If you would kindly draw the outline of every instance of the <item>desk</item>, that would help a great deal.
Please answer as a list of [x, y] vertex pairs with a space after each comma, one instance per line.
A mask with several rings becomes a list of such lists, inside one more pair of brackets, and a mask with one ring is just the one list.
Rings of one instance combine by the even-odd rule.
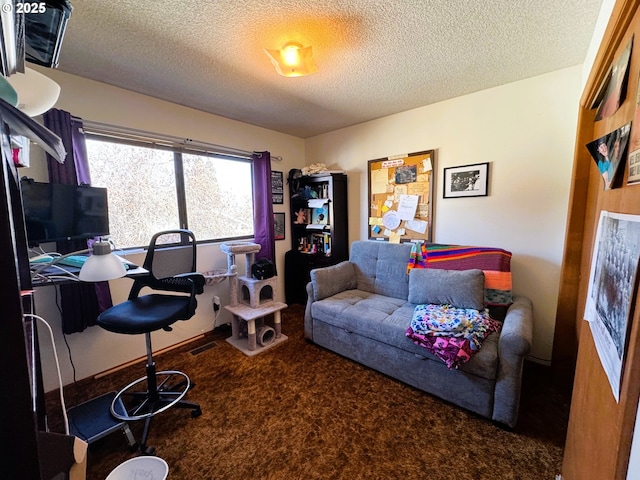
[[[110, 392], [68, 409], [67, 413], [70, 433], [89, 444], [117, 430], [121, 430], [124, 434], [132, 451], [136, 450], [137, 444], [127, 423], [117, 419], [111, 414], [110, 408], [117, 392]], [[81, 267], [76, 267], [64, 265], [60, 265], [64, 271], [54, 265], [41, 271], [36, 275], [32, 274], [32, 286], [36, 288], [51, 285], [63, 288], [69, 287], [73, 290], [86, 287], [90, 290], [96, 289], [95, 284], [80, 282], [77, 277]], [[148, 275], [148, 271], [120, 257], [126, 269], [125, 277], [136, 278], [144, 275]], [[121, 401], [116, 406], [116, 411], [124, 413], [124, 406]], [[32, 325], [35, 336], [37, 331], [36, 325]], [[36, 348], [35, 341], [32, 350]], [[44, 391], [41, 396], [44, 398]], [[38, 264], [34, 267], [38, 269]]]
[[[72, 282], [74, 283], [79, 281], [70, 275], [66, 276], [64, 272], [57, 266], [52, 266], [44, 269], [37, 275], [32, 275], [32, 286], [37, 287]], [[134, 279], [137, 277], [145, 275], [149, 273], [146, 269], [132, 263], [125, 259], [121, 258], [120, 259], [125, 266], [126, 272], [125, 277]], [[76, 275], [80, 272], [80, 267], [75, 267], [63, 265], [59, 266], [69, 273], [67, 274]]]

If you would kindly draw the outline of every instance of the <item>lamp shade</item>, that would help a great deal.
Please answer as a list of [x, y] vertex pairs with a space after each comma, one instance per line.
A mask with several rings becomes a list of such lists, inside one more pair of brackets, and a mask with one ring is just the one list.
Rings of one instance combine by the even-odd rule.
[[270, 58], [271, 62], [279, 75], [290, 77], [296, 77], [309, 75], [314, 73], [318, 70], [313, 58], [312, 47], [303, 47], [300, 43], [290, 42], [284, 45], [282, 49], [278, 50], [265, 49], [266, 54]]
[[18, 97], [17, 93], [13, 87], [8, 81], [5, 77], [0, 76], [0, 97], [8, 103], [15, 107], [18, 105]]
[[60, 93], [60, 86], [55, 82], [46, 76], [32, 69], [25, 67], [25, 73], [16, 73], [7, 78], [8, 83], [16, 90], [18, 99], [17, 108], [30, 117], [41, 115], [53, 107], [57, 101]]
[[111, 252], [111, 248], [109, 242], [100, 241], [93, 244], [93, 253], [84, 263], [79, 273], [79, 277], [80, 281], [91, 282], [107, 281], [122, 277], [126, 275], [125, 267], [119, 257]]

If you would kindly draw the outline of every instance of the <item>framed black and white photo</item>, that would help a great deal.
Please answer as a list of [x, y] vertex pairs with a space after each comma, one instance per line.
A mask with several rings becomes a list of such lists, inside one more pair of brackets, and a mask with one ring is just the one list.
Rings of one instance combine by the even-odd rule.
[[592, 257], [584, 317], [589, 323], [597, 351], [613, 392], [615, 399], [619, 402], [622, 377], [633, 310], [633, 306], [637, 293], [637, 279], [640, 260], [640, 216], [616, 213], [601, 210]]
[[489, 163], [482, 163], [455, 167], [444, 168], [444, 181], [443, 198], [475, 197], [488, 195]]
[[283, 172], [279, 171], [271, 171], [272, 195], [272, 204], [282, 204], [284, 203], [283, 199], [284, 191]]
[[274, 213], [274, 240], [285, 240], [285, 213]]

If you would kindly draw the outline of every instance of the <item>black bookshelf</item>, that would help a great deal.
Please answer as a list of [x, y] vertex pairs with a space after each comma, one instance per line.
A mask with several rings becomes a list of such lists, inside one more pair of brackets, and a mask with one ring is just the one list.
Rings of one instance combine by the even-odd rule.
[[292, 249], [285, 254], [285, 297], [288, 304], [306, 304], [306, 285], [310, 279], [310, 273], [312, 269], [336, 264], [348, 258], [348, 215], [347, 192], [347, 174], [332, 173], [300, 177], [294, 182], [289, 181], [291, 232]]

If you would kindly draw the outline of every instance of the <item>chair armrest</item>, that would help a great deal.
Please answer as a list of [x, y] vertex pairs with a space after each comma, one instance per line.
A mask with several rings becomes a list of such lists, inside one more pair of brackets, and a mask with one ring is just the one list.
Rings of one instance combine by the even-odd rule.
[[186, 273], [177, 275], [173, 278], [186, 278], [192, 281], [195, 286], [196, 292], [194, 293], [199, 294], [203, 293], [204, 289], [203, 288], [206, 282], [206, 280], [203, 274], [196, 272]]
[[348, 261], [344, 261], [335, 265], [311, 270], [310, 275], [313, 292], [313, 297], [316, 301], [336, 294], [346, 290], [355, 289], [357, 285], [356, 273], [353, 264]]

